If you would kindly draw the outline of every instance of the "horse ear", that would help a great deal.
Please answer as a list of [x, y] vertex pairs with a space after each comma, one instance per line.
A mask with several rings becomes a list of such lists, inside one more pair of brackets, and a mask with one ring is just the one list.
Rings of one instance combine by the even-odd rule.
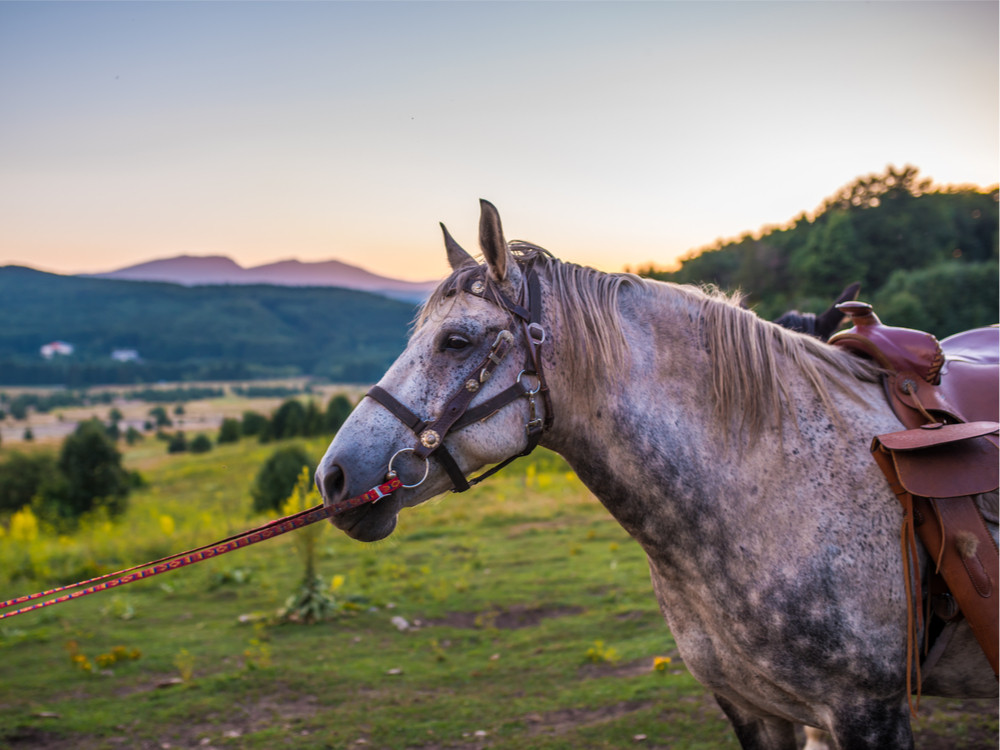
[[444, 238], [448, 260], [453, 271], [461, 268], [467, 265], [476, 265], [475, 259], [455, 241], [443, 223], [440, 223]]
[[480, 238], [480, 245], [492, 276], [498, 282], [504, 281], [507, 277], [509, 254], [498, 211], [490, 202], [481, 199]]

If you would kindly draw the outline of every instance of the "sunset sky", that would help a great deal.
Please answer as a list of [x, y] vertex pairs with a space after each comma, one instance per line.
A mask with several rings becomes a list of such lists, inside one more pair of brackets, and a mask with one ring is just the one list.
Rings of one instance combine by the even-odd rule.
[[474, 249], [480, 196], [499, 207], [507, 236], [541, 243], [562, 258], [612, 271], [653, 261], [662, 266], [698, 247], [794, 218], [858, 176], [911, 163], [939, 184], [996, 184], [1000, 162], [998, 2], [415, 2], [0, 2], [0, 265], [19, 264], [62, 273], [95, 272], [178, 254], [227, 255], [246, 266], [290, 258], [312, 261], [336, 258], [388, 276], [418, 280], [440, 277], [447, 271], [437, 221], [444, 221], [467, 249]]

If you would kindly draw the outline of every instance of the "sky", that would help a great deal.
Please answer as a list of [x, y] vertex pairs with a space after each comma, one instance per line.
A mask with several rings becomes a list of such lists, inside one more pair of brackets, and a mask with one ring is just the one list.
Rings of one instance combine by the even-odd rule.
[[19, 264], [59, 273], [101, 272], [172, 255], [227, 255], [246, 267], [291, 258], [309, 261], [338, 259], [396, 279], [430, 280], [448, 273], [438, 223], [442, 220], [460, 243], [475, 252], [480, 197], [498, 206], [507, 236], [541, 244], [563, 259], [611, 271], [653, 263], [664, 268], [705, 245], [792, 220], [858, 177], [911, 163], [937, 184], [994, 185], [1000, 165], [998, 2], [984, 2], [572, 2], [0, 2], [0, 265]]

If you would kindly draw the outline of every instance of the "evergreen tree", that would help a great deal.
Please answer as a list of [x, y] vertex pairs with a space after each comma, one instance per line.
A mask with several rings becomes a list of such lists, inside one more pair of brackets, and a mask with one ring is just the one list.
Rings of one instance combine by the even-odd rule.
[[258, 513], [279, 512], [285, 502], [289, 498], [304, 467], [308, 468], [310, 483], [316, 467], [303, 448], [298, 445], [288, 445], [275, 450], [263, 465], [255, 478], [251, 493], [253, 500], [253, 510]]
[[270, 438], [279, 440], [299, 436], [306, 435], [307, 419], [306, 409], [299, 400], [293, 399], [288, 399], [274, 413], [270, 421]]
[[242, 429], [241, 422], [234, 418], [224, 418], [221, 424], [219, 433], [217, 440], [217, 444], [234, 443], [239, 441], [242, 435]]
[[353, 409], [352, 405], [348, 399], [343, 393], [332, 396], [327, 405], [325, 416], [325, 429], [327, 433], [336, 433], [347, 419]]

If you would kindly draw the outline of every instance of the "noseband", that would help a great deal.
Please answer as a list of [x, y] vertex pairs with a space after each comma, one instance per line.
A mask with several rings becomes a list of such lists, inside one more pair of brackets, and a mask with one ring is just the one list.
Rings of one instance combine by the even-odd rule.
[[[514, 346], [514, 335], [506, 329], [500, 331], [486, 356], [469, 373], [447, 402], [440, 416], [423, 419], [378, 385], [372, 387], [366, 395], [379, 403], [397, 418], [417, 436], [418, 444], [413, 448], [405, 448], [396, 453], [410, 452], [427, 462], [432, 455], [437, 459], [451, 479], [454, 492], [462, 492], [492, 475], [519, 457], [529, 454], [537, 446], [543, 432], [551, 426], [553, 417], [549, 392], [543, 375], [541, 349], [547, 335], [541, 323], [541, 291], [538, 276], [532, 265], [526, 264], [522, 269], [522, 283], [518, 302], [511, 301], [500, 289], [492, 289], [496, 297], [491, 300], [521, 324], [527, 346], [526, 363], [511, 386], [478, 405], [471, 407], [471, 402]], [[528, 398], [529, 417], [525, 427], [527, 443], [523, 451], [506, 459], [477, 477], [468, 480], [444, 444], [446, 436], [451, 432], [486, 419], [519, 398]], [[486, 299], [485, 266], [479, 274], [470, 275], [461, 290]], [[541, 396], [544, 408], [544, 419], [537, 417], [536, 396]], [[538, 381], [532, 389], [527, 380]]]

